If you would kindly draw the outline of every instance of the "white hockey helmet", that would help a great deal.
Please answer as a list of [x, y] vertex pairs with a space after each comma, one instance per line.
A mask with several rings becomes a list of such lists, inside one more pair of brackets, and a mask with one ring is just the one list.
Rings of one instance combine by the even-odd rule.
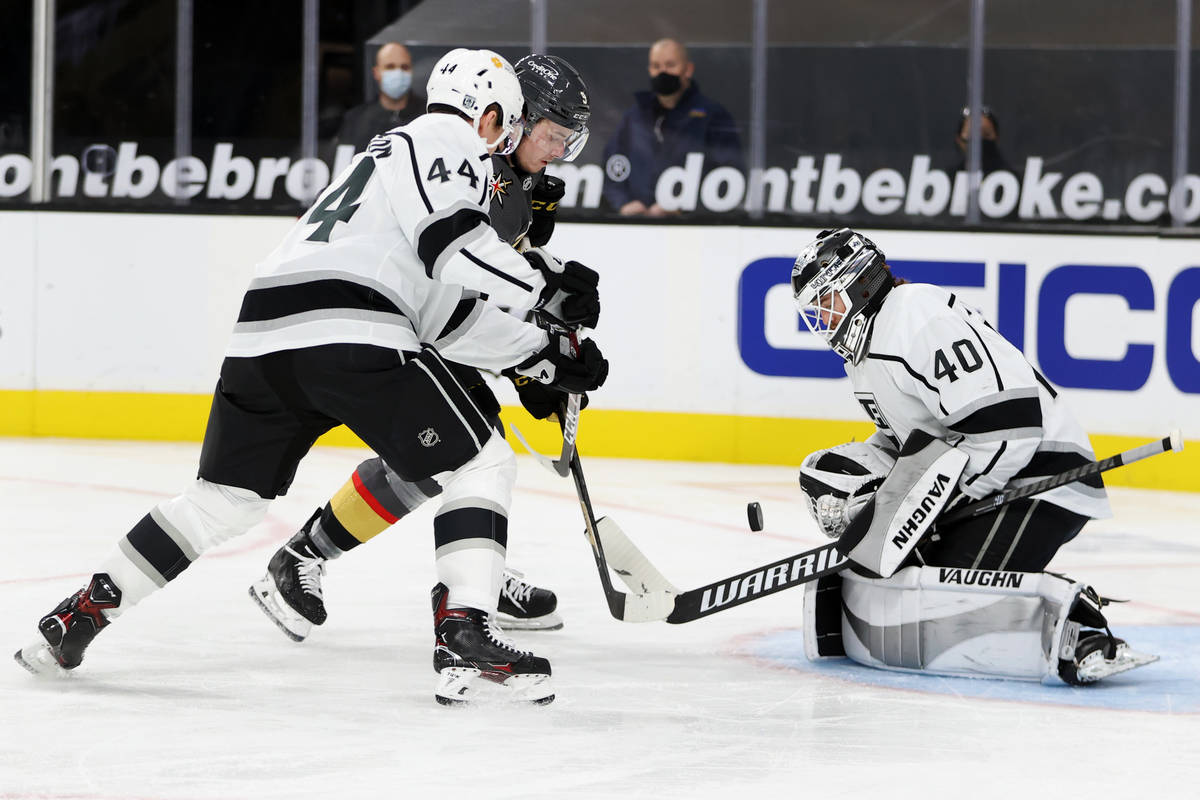
[[893, 285], [893, 278], [887, 267], [884, 253], [868, 238], [848, 228], [824, 230], [799, 255], [793, 267], [791, 282], [796, 305], [806, 325], [847, 362], [857, 363], [866, 351], [869, 323]]
[[493, 51], [457, 48], [445, 54], [434, 67], [427, 85], [427, 109], [436, 105], [448, 107], [467, 115], [475, 124], [492, 103], [499, 104], [502, 118], [499, 122], [505, 131], [500, 140], [488, 143], [488, 148], [499, 145], [497, 153], [508, 154], [515, 150], [523, 131], [522, 118], [524, 102], [520, 84], [513, 68], [503, 57]]

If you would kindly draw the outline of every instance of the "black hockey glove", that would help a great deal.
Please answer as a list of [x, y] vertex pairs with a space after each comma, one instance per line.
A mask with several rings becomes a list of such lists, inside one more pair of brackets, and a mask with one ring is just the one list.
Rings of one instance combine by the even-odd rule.
[[549, 253], [539, 248], [534, 248], [523, 254], [532, 266], [541, 272], [546, 283], [534, 310], [552, 323], [571, 329], [597, 327], [600, 310], [598, 283], [599, 277], [597, 272], [578, 262], [570, 261], [564, 263]]
[[559, 203], [565, 195], [565, 181], [543, 173], [541, 180], [533, 187], [531, 204], [532, 222], [526, 237], [533, 247], [541, 247], [548, 243], [552, 235]]
[[565, 392], [580, 393], [591, 391], [603, 385], [608, 373], [608, 361], [604, 358], [595, 342], [589, 339], [580, 340], [577, 345], [573, 344], [572, 337], [551, 332], [549, 345], [503, 373], [515, 381], [517, 376], [525, 376]]
[[[565, 399], [565, 395], [562, 391], [542, 383], [528, 376], [518, 375], [513, 378], [513, 383], [521, 403], [530, 415], [537, 419], [545, 419], [556, 413]], [[581, 397], [581, 409], [586, 408], [588, 404], [588, 396], [585, 392]]]

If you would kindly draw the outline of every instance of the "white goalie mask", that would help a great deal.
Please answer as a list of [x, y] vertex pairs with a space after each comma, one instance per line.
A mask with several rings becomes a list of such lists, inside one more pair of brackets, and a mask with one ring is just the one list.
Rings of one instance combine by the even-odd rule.
[[807, 327], [821, 338], [846, 361], [857, 364], [866, 350], [869, 322], [894, 282], [885, 262], [885, 256], [871, 240], [848, 228], [822, 231], [799, 255], [793, 267], [791, 280], [796, 306]]
[[524, 101], [520, 83], [512, 66], [502, 56], [492, 51], [457, 48], [445, 54], [434, 67], [426, 87], [428, 108], [437, 105], [449, 107], [466, 115], [477, 125], [481, 117], [493, 103], [498, 104], [501, 110], [502, 136], [496, 140], [487, 142], [488, 148], [497, 147], [497, 154], [506, 155], [515, 151], [523, 132], [523, 111]]

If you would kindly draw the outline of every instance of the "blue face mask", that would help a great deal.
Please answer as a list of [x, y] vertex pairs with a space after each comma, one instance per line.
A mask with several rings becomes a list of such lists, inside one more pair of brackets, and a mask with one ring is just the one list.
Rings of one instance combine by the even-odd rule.
[[409, 91], [412, 81], [412, 73], [401, 69], [382, 71], [380, 83], [381, 92], [393, 99], [400, 99]]

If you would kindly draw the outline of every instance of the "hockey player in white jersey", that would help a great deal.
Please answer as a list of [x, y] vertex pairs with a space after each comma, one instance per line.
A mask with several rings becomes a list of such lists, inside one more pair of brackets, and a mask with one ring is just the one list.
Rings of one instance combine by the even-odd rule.
[[[398, 475], [378, 456], [361, 462], [348, 481], [271, 557], [265, 575], [251, 585], [249, 595], [288, 638], [301, 642], [328, 619], [323, 577], [328, 563], [374, 539], [442, 490], [436, 482], [409, 483]], [[553, 231], [556, 206], [564, 191], [562, 182], [543, 173], [551, 159], [572, 160], [586, 141], [590, 112], [585, 83], [573, 66], [560, 57], [531, 53], [514, 64], [525, 102], [523, 134], [514, 153], [492, 155], [494, 177], [488, 217], [500, 237], [521, 251], [546, 245]], [[562, 627], [555, 593], [528, 582], [521, 573], [506, 566], [495, 621], [504, 630], [554, 630]], [[563, 263], [561, 280], [572, 287], [577, 304], [564, 310], [563, 326], [595, 326], [599, 312], [598, 274], [576, 261]], [[534, 417], [549, 417], [565, 396], [551, 387], [518, 375], [515, 385], [522, 403]], [[499, 403], [478, 370], [451, 365], [478, 405], [503, 433]], [[430, 98], [437, 101], [436, 71]]]
[[591, 340], [576, 341], [521, 318], [528, 312], [560, 316], [569, 299], [537, 260], [524, 258], [496, 236], [486, 215], [491, 152], [514, 147], [521, 133], [521, 91], [511, 65], [490, 51], [454, 50], [435, 65], [437, 100], [426, 115], [374, 142], [317, 200], [258, 267], [243, 302], [217, 385], [195, 482], [181, 495], [156, 506], [130, 530], [85, 586], [40, 620], [38, 639], [15, 654], [18, 662], [35, 673], [77, 668], [94, 637], [116, 617], [175, 578], [210, 547], [248, 530], [264, 518], [270, 499], [286, 491], [302, 458], [319, 435], [344, 423], [409, 482], [436, 480], [443, 489], [434, 523], [438, 582], [433, 594], [438, 701], [448, 704], [470, 699], [484, 684], [539, 704], [553, 699], [549, 662], [502, 641], [489, 623], [499, 594], [515, 465], [512, 451], [479, 410], [446, 362], [514, 372], [574, 392], [592, 391], [604, 382], [608, 364]]
[[1101, 608], [1107, 602], [1086, 586], [1044, 571], [1059, 548], [1078, 534], [1088, 520], [1111, 515], [1099, 474], [1034, 496], [1013, 501], [981, 516], [933, 528], [939, 514], [957, 503], [988, 496], [1008, 486], [1027, 484], [1095, 460], [1087, 437], [1052, 385], [974, 309], [943, 287], [903, 282], [892, 275], [882, 251], [867, 237], [846, 228], [824, 231], [798, 257], [791, 276], [796, 303], [807, 326], [845, 360], [855, 397], [877, 428], [870, 439], [809, 454], [801, 468], [801, 485], [815, 519], [856, 567], [806, 587], [806, 650], [811, 658], [843, 655], [876, 667], [944, 674], [1086, 683], [1153, 661], [1111, 634]]

